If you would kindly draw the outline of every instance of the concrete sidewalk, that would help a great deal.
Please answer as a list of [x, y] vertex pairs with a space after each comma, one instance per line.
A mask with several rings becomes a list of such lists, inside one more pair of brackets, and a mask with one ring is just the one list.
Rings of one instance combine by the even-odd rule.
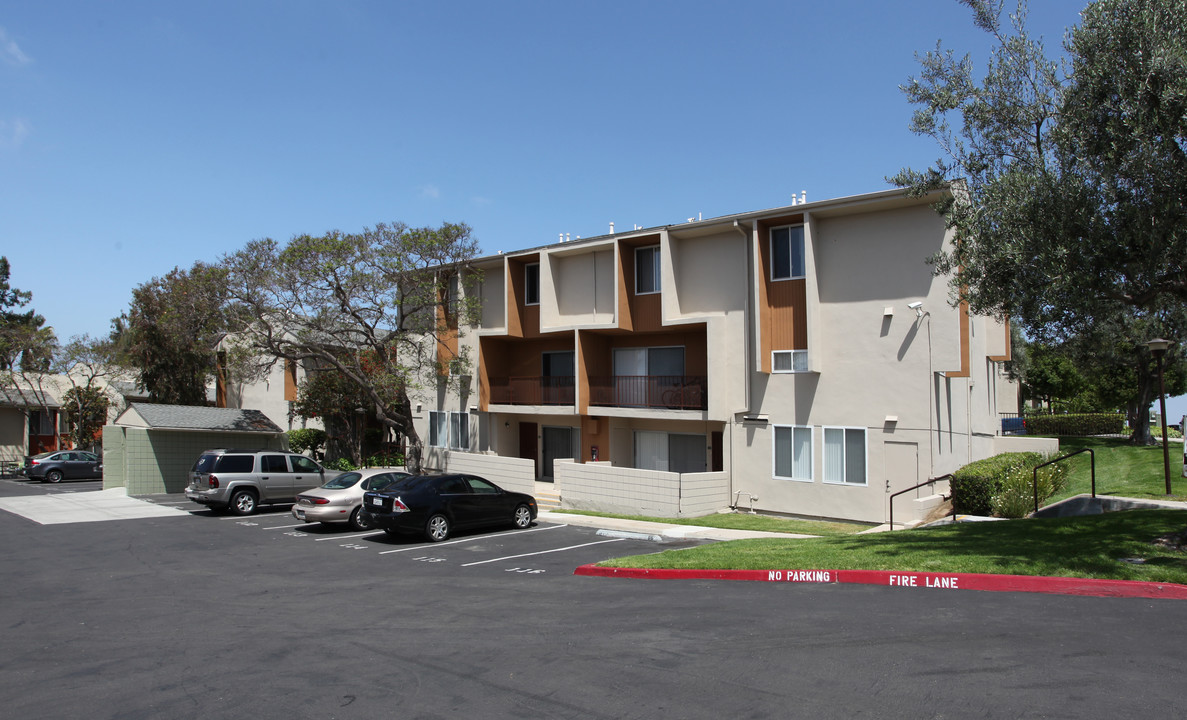
[[799, 539], [817, 537], [812, 535], [756, 531], [750, 531], [621, 519], [571, 514], [562, 512], [540, 511], [537, 520], [545, 522], [599, 528], [612, 532], [622, 533], [629, 537], [644, 537], [655, 540], [678, 539], [731, 540], [751, 538], [768, 538]]
[[125, 488], [113, 488], [108, 490], [81, 492], [55, 492], [42, 495], [0, 498], [0, 509], [16, 514], [41, 525], [61, 524], [159, 517], [174, 517], [191, 516], [188, 512], [179, 508], [164, 506], [127, 496]]

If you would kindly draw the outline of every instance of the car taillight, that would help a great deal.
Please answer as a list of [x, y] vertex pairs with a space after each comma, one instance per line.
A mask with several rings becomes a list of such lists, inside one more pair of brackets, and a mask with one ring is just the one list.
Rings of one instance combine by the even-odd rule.
[[31, 459], [30, 463], [32, 467], [33, 466], [39, 465], [42, 461], [38, 459]]
[[330, 500], [321, 497], [300, 495], [297, 499], [300, 501], [304, 500], [312, 504], [320, 505], [329, 504]]
[[403, 503], [401, 499], [397, 497], [392, 499], [392, 512], [408, 512], [409, 508]]
[[212, 489], [216, 489], [220, 487], [219, 481], [216, 476], [210, 475], [208, 478], [208, 486]]

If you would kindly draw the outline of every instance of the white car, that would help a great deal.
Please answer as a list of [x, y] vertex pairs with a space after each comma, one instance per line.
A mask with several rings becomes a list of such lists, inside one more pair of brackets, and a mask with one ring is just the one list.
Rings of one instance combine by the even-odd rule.
[[368, 468], [359, 470], [344, 472], [320, 487], [300, 493], [291, 511], [294, 517], [305, 522], [337, 523], [346, 521], [357, 530], [369, 530], [371, 526], [360, 512], [364, 493], [369, 490], [376, 491], [381, 490], [396, 480], [410, 476], [407, 472], [385, 468]]

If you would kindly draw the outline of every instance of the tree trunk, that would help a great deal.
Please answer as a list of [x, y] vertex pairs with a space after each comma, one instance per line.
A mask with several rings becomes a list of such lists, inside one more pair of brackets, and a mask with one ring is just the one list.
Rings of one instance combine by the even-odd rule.
[[1139, 365], [1137, 374], [1138, 386], [1135, 399], [1127, 404], [1127, 413], [1131, 432], [1129, 443], [1135, 445], [1151, 445], [1159, 443], [1152, 435], [1150, 431], [1150, 405], [1157, 400], [1159, 387], [1157, 373], [1147, 362]]

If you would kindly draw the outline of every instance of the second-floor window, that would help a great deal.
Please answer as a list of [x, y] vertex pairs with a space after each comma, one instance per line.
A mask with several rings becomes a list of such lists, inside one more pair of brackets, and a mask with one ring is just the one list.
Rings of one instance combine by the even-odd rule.
[[660, 266], [660, 246], [638, 247], [635, 252], [635, 291], [637, 295], [657, 293], [661, 291]]
[[525, 305], [538, 305], [540, 301], [540, 292], [539, 288], [540, 272], [540, 263], [532, 263], [525, 266]]
[[803, 278], [805, 273], [804, 229], [802, 225], [772, 228], [770, 234], [771, 281]]

